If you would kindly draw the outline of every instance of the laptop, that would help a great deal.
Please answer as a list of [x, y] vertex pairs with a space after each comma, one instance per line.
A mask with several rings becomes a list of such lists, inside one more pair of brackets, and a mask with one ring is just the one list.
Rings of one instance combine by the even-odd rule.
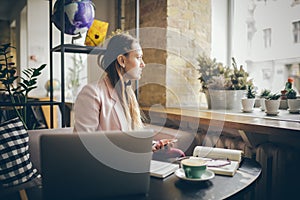
[[154, 134], [153, 130], [143, 130], [139, 131], [122, 132], [120, 131], [103, 131], [88, 133], [58, 134], [48, 134], [42, 135], [40, 140], [41, 154], [41, 163], [43, 190], [43, 199], [100, 199], [114, 197], [119, 197], [122, 199], [135, 195], [145, 196], [149, 190], [150, 172], [150, 163], [152, 156], [152, 142]]

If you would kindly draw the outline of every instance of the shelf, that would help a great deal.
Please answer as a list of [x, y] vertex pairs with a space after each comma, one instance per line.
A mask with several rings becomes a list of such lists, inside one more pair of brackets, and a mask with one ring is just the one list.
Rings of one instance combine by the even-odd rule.
[[97, 55], [104, 52], [105, 50], [105, 48], [96, 47], [90, 46], [85, 46], [70, 44], [63, 44], [65, 45], [60, 45], [55, 47], [50, 51], [53, 52], [61, 52], [61, 49], [63, 46], [64, 50], [63, 52], [68, 53], [84, 53], [88, 54]]
[[26, 103], [18, 103], [4, 102], [0, 102], [0, 107], [4, 106], [6, 107], [21, 106], [34, 106], [49, 105], [60, 105], [60, 102], [52, 101], [29, 101]]

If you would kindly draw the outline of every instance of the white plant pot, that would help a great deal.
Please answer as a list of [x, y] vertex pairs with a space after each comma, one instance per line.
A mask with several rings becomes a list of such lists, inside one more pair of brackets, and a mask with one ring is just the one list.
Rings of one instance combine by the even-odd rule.
[[205, 92], [206, 96], [208, 105], [208, 109], [218, 109], [216, 110], [222, 109], [226, 109], [226, 91], [224, 90], [208, 90], [206, 91]]
[[288, 106], [288, 111], [291, 113], [297, 114], [300, 113], [300, 99], [289, 99], [287, 100]]
[[280, 105], [280, 101], [279, 99], [277, 100], [270, 100], [266, 99], [265, 102], [265, 111], [267, 115], [271, 115], [273, 116], [278, 114], [279, 113], [278, 110]]
[[286, 110], [288, 107], [287, 100], [286, 99], [281, 99], [280, 102], [279, 110], [280, 109]]
[[206, 92], [205, 90], [206, 100], [207, 98], [208, 109], [225, 110], [233, 110], [240, 111], [242, 107], [241, 104], [241, 100], [245, 95], [246, 90], [207, 90]]
[[265, 98], [262, 98], [260, 99], [261, 103], [261, 107], [260, 107], [262, 111], [265, 111]]
[[261, 106], [261, 99], [259, 98], [255, 98], [255, 102], [254, 107], [256, 108], [260, 108]]
[[253, 112], [254, 104], [255, 104], [255, 100], [254, 98], [250, 99], [246, 98], [242, 98], [241, 101], [243, 110], [242, 108], [243, 113], [244, 112]]
[[226, 98], [227, 102], [226, 106], [228, 107], [225, 107], [229, 110], [241, 111], [242, 107], [241, 103], [241, 99], [245, 96], [246, 90], [227, 90], [226, 93]]

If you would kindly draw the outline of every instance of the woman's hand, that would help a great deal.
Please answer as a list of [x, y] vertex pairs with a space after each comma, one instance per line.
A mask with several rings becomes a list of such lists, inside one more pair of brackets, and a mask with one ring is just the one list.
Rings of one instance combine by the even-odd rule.
[[163, 147], [167, 149], [167, 148], [172, 147], [175, 142], [177, 142], [177, 139], [163, 139], [156, 141], [152, 146], [152, 151], [154, 152], [158, 150], [163, 148]]

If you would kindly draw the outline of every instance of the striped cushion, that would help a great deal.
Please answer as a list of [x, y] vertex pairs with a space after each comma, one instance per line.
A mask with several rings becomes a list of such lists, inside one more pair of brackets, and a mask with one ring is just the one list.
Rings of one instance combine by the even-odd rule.
[[37, 170], [33, 166], [29, 158], [29, 145], [28, 147], [29, 138], [28, 134], [19, 118], [15, 118], [5, 122], [0, 125], [0, 181], [3, 186], [11, 186], [20, 184], [33, 179], [38, 176]]

